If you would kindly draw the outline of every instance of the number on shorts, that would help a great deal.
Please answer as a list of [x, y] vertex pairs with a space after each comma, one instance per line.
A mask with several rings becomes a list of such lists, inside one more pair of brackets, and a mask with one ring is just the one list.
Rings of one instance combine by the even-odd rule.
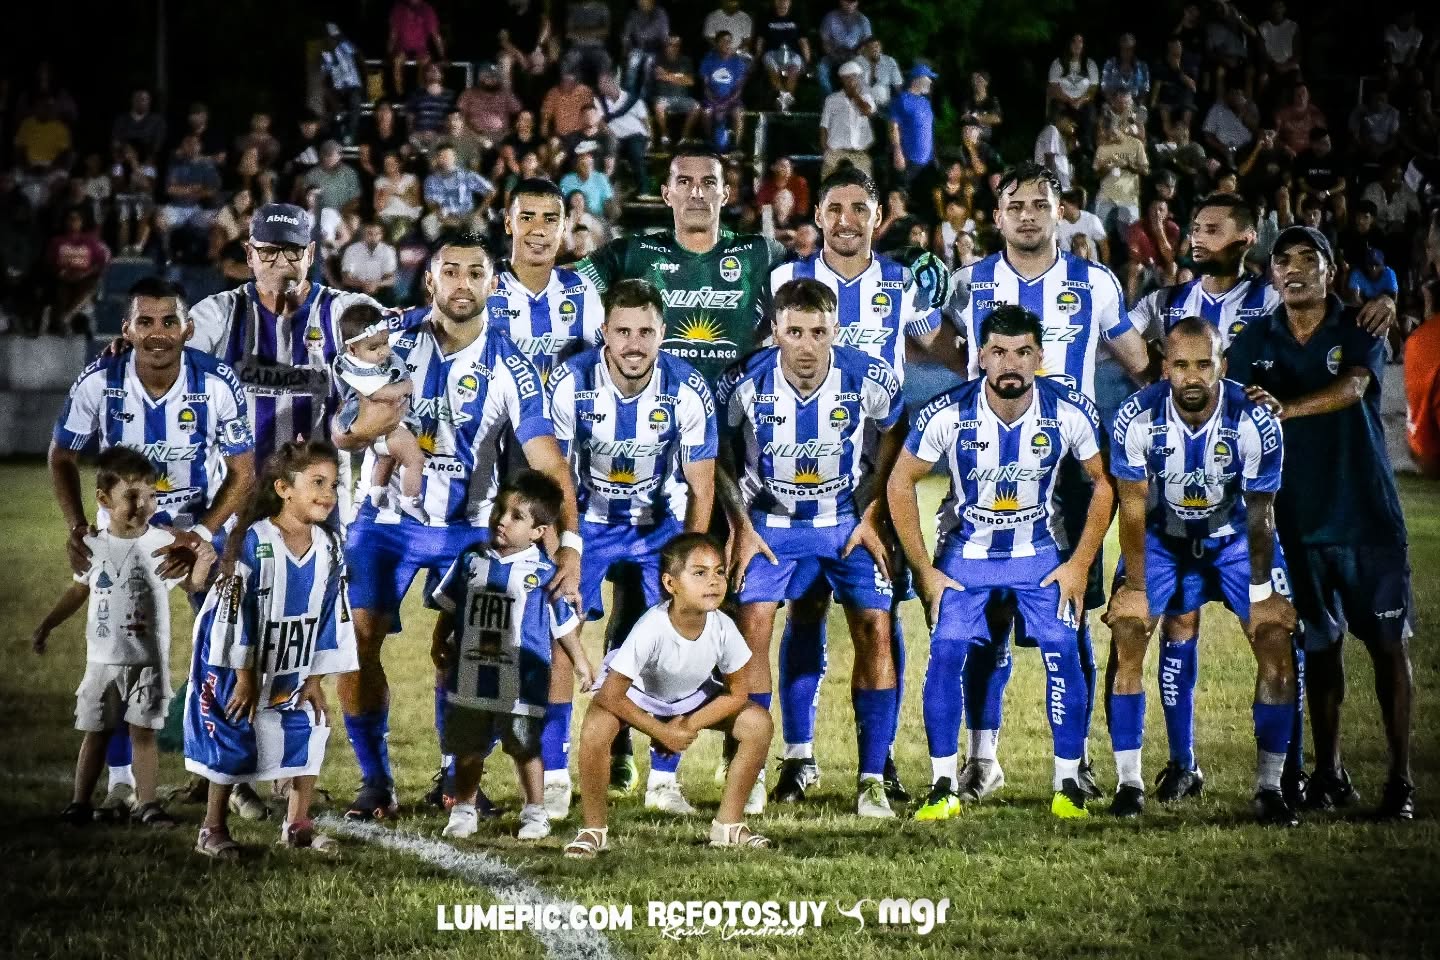
[[1291, 593], [1285, 568], [1275, 567], [1271, 573], [1271, 582], [1275, 591], [1284, 597], [1289, 598]]

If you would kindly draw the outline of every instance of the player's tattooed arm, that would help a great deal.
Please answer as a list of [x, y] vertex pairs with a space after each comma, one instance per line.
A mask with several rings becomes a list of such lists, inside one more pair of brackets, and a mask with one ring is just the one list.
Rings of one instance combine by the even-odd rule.
[[773, 564], [778, 562], [770, 548], [750, 521], [735, 475], [735, 459], [730, 438], [722, 434], [719, 443], [719, 454], [715, 462], [715, 491], [727, 518], [730, 533], [726, 546], [726, 553], [732, 585], [738, 590], [751, 560], [758, 555], [763, 555]]
[[1108, 341], [1109, 348], [1127, 372], [1137, 383], [1144, 385], [1154, 381], [1154, 376], [1149, 349], [1143, 337], [1136, 331], [1132, 329]]
[[1246, 507], [1247, 541], [1251, 572], [1250, 581], [1250, 616], [1247, 625], [1253, 638], [1263, 627], [1274, 624], [1289, 632], [1295, 629], [1297, 622], [1295, 611], [1288, 598], [1275, 591], [1272, 584], [1272, 573], [1274, 566], [1275, 525], [1273, 511], [1274, 493], [1246, 491], [1243, 495]]
[[[894, 548], [888, 534], [889, 523], [888, 486], [884, 483], [876, 483], [874, 487], [874, 499], [866, 508], [842, 552], [842, 557], [847, 557], [854, 548], [864, 546], [871, 554], [885, 580], [894, 580]], [[876, 457], [875, 472], [878, 477], [890, 477], [903, 446], [908, 424], [908, 419], [902, 416], [881, 435]]]
[[926, 550], [920, 524], [917, 484], [933, 469], [934, 463], [921, 459], [906, 449], [902, 449], [889, 475], [887, 486], [887, 501], [890, 517], [905, 558], [915, 573], [917, 588], [925, 605], [927, 620], [932, 626], [938, 621], [941, 602], [946, 589], [963, 590], [962, 586], [933, 565]]
[[1129, 617], [1149, 621], [1150, 614], [1146, 589], [1145, 548], [1145, 528], [1148, 480], [1122, 480], [1117, 481], [1119, 505], [1119, 539], [1126, 570], [1125, 578], [1112, 593], [1107, 614], [1110, 622]]

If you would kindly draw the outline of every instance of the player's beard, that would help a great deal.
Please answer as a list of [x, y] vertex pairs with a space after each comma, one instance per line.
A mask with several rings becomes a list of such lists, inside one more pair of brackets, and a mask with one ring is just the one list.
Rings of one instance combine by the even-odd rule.
[[1237, 273], [1248, 245], [1242, 239], [1231, 242], [1204, 259], [1192, 258], [1197, 273], [1202, 275], [1217, 276], [1232, 276]]
[[1194, 414], [1202, 412], [1208, 405], [1211, 399], [1210, 391], [1202, 386], [1186, 385], [1176, 392], [1174, 399], [1176, 405], [1182, 412]]
[[459, 307], [453, 307], [448, 299], [442, 303], [437, 303], [434, 308], [451, 321], [457, 323], [464, 323], [476, 320], [481, 314], [485, 307], [485, 301], [482, 297], [474, 299], [469, 308]]
[[1015, 400], [1023, 396], [1031, 387], [1031, 383], [1026, 381], [1023, 377], [1017, 374], [1002, 374], [999, 378], [989, 381], [989, 385], [998, 397], [1005, 400]]

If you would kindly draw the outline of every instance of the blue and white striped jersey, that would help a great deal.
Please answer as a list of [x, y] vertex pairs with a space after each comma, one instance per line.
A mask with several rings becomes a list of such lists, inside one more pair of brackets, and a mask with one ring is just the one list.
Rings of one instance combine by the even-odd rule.
[[226, 472], [225, 457], [249, 453], [253, 448], [245, 394], [229, 366], [196, 349], [184, 348], [177, 381], [165, 395], [153, 401], [138, 377], [134, 350], [97, 358], [76, 379], [54, 428], [53, 438], [58, 447], [79, 451], [98, 435], [101, 450], [123, 445], [141, 451], [161, 473], [156, 490], [156, 513], [152, 523], [188, 529], [205, 513], [223, 483]]
[[687, 488], [680, 468], [685, 463], [716, 459], [717, 451], [717, 421], [713, 397], [703, 378], [688, 362], [661, 352], [648, 385], [636, 397], [623, 397], [612, 381], [601, 347], [572, 358], [559, 367], [550, 380], [551, 412], [557, 439], [572, 465], [581, 518], [596, 523], [649, 526], [669, 517], [685, 518]]
[[[443, 355], [432, 320], [427, 318], [414, 328], [390, 334], [392, 353], [410, 368], [413, 387], [410, 410], [421, 422], [417, 440], [427, 458], [420, 497], [433, 526], [487, 526], [512, 434], [520, 446], [538, 436], [553, 436], [547, 400], [537, 370], [508, 338], [488, 328], [472, 343], [450, 355]], [[400, 493], [399, 476], [392, 476], [389, 505], [377, 513], [377, 523], [399, 523], [402, 515], [396, 507]], [[373, 476], [375, 452], [367, 449], [361, 476]]]
[[258, 462], [262, 463], [283, 444], [298, 437], [329, 439], [328, 409], [332, 398], [331, 364], [344, 347], [338, 323], [340, 315], [353, 303], [380, 306], [367, 296], [310, 283], [308, 298], [292, 314], [277, 316], [259, 304], [253, 282], [206, 298], [189, 310], [196, 332], [189, 345], [216, 356], [232, 367], [246, 391]]
[[480, 547], [465, 550], [451, 566], [430, 598], [433, 605], [454, 616], [458, 650], [445, 679], [446, 699], [453, 704], [513, 715], [543, 717], [548, 705], [552, 641], [577, 629], [581, 622], [568, 601], [546, 597], [546, 589], [556, 569], [535, 545], [503, 558], [492, 549]]
[[936, 329], [941, 321], [940, 310], [918, 302], [923, 295], [907, 267], [887, 257], [873, 254], [869, 267], [853, 280], [844, 280], [825, 263], [822, 252], [808, 258], [781, 264], [773, 269], [770, 276], [772, 295], [787, 281], [799, 278], [817, 279], [836, 293], [840, 331], [835, 345], [856, 348], [888, 364], [903, 384], [905, 352], [903, 337], [921, 337]]
[[604, 315], [600, 294], [594, 283], [569, 267], [552, 268], [548, 285], [537, 294], [532, 294], [509, 269], [500, 270], [496, 289], [486, 301], [490, 327], [507, 335], [538, 369], [543, 382], [548, 382], [555, 365], [567, 356], [598, 343]]
[[1224, 294], [1212, 296], [1204, 290], [1199, 277], [1183, 283], [1162, 288], [1144, 296], [1129, 313], [1132, 324], [1147, 340], [1160, 340], [1179, 321], [1190, 316], [1202, 317], [1216, 327], [1221, 335], [1223, 348], [1228, 349], [1230, 342], [1253, 318], [1272, 312], [1280, 303], [1279, 295], [1268, 279], [1246, 276]]
[[807, 398], [798, 395], [781, 370], [779, 347], [763, 348], [727, 371], [717, 386], [716, 397], [726, 425], [743, 443], [744, 462], [740, 482], [741, 493], [757, 525], [778, 528], [832, 527], [857, 517], [855, 492], [861, 477], [862, 448], [868, 423], [882, 431], [890, 429], [905, 412], [899, 381], [885, 362], [849, 347], [832, 347], [829, 374]]
[[1272, 493], [1280, 489], [1284, 442], [1279, 422], [1267, 408], [1248, 399], [1241, 384], [1225, 379], [1216, 409], [1206, 423], [1192, 430], [1174, 407], [1170, 384], [1164, 380], [1136, 393], [1121, 407], [1114, 426], [1111, 471], [1118, 479], [1149, 483], [1147, 525], [1154, 533], [1196, 539], [1244, 534], [1246, 527], [1245, 492]]
[[927, 463], [945, 462], [952, 484], [938, 512], [939, 547], [936, 554], [959, 546], [966, 559], [1030, 557], [1069, 547], [1053, 497], [1061, 460], [1068, 454], [1083, 462], [1099, 454], [1099, 419], [1091, 401], [1055, 379], [1036, 379], [1031, 406], [1017, 421], [1008, 425], [993, 412], [986, 399], [984, 379], [970, 381], [939, 396], [922, 409], [905, 445], [912, 454]]
[[1003, 253], [993, 254], [956, 272], [952, 304], [959, 308], [961, 337], [969, 344], [969, 376], [980, 378], [978, 343], [981, 322], [1000, 304], [1018, 304], [1038, 316], [1045, 327], [1043, 366], [1037, 375], [1056, 379], [1094, 400], [1096, 355], [1100, 339], [1112, 340], [1131, 329], [1120, 284], [1110, 269], [1067, 252], [1059, 252], [1053, 267], [1031, 281], [1023, 278], [1010, 266]]

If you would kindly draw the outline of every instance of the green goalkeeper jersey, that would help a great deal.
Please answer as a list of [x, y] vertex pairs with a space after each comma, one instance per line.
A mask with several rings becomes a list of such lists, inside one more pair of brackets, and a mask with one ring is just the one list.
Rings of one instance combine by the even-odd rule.
[[754, 349], [767, 332], [770, 306], [769, 272], [773, 256], [768, 241], [758, 234], [740, 235], [722, 228], [716, 246], [700, 255], [680, 247], [671, 229], [657, 234], [633, 234], [608, 243], [577, 265], [579, 272], [594, 282], [602, 294], [615, 283], [625, 279], [645, 279], [660, 289], [666, 304], [664, 350], [692, 364], [712, 386], [726, 368]]

